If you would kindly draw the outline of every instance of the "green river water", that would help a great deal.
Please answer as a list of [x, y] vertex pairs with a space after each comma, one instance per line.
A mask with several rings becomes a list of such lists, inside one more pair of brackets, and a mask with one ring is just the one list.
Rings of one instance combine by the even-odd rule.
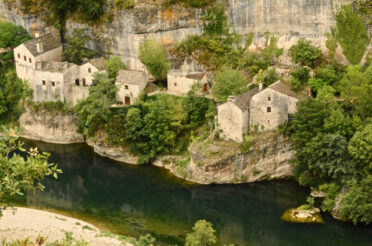
[[58, 163], [64, 173], [57, 180], [49, 179], [45, 180], [46, 191], [35, 194], [28, 194], [22, 203], [26, 206], [55, 211], [86, 220], [100, 227], [113, 232], [135, 237], [149, 232], [164, 244], [182, 244], [186, 233], [190, 231], [193, 224], [201, 218], [213, 222], [218, 233], [219, 244], [233, 243], [237, 245], [264, 246], [372, 246], [372, 227], [358, 226], [339, 222], [324, 214], [325, 225], [312, 225], [288, 224], [281, 221], [280, 217], [286, 209], [299, 206], [304, 203], [309, 192], [306, 188], [299, 187], [295, 181], [269, 182], [235, 185], [210, 185], [206, 186], [187, 183], [170, 175], [165, 170], [151, 166], [141, 166], [125, 165], [96, 155], [90, 148], [83, 144], [65, 145], [57, 145], [28, 141], [29, 146], [37, 146], [42, 151], [46, 151], [52, 154], [51, 161]]

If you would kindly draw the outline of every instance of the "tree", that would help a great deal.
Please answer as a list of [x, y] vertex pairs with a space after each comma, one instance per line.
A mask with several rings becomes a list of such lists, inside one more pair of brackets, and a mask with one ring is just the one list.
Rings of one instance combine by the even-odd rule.
[[266, 70], [262, 73], [259, 73], [257, 76], [257, 80], [258, 82], [262, 82], [264, 87], [266, 88], [267, 87], [280, 79], [280, 77], [278, 73], [277, 73], [275, 68], [274, 68]]
[[97, 55], [95, 51], [86, 47], [87, 42], [91, 40], [92, 39], [88, 36], [90, 35], [85, 34], [86, 29], [74, 29], [71, 36], [67, 36], [65, 37], [66, 41], [66, 44], [64, 48], [63, 56], [63, 60], [80, 65], [81, 64], [83, 63], [83, 59], [86, 58], [90, 59]]
[[193, 90], [190, 91], [184, 99], [183, 102], [183, 108], [187, 115], [186, 123], [187, 122], [192, 127], [198, 126], [198, 125], [204, 121], [205, 117], [205, 115], [209, 107], [209, 100], [201, 96], [200, 90], [202, 92], [201, 83], [197, 83], [193, 85]]
[[324, 130], [326, 133], [330, 133], [335, 134], [337, 133], [349, 139], [353, 136], [355, 130], [354, 128], [353, 121], [349, 115], [345, 114], [341, 108], [337, 108], [333, 110], [332, 110], [329, 117], [326, 118], [324, 122]]
[[334, 95], [336, 91], [333, 87], [329, 85], [326, 85], [322, 87], [317, 91], [317, 95], [316, 98], [320, 100], [326, 101], [330, 101], [334, 99]]
[[227, 25], [227, 18], [225, 14], [225, 5], [223, 4], [216, 4], [216, 5], [208, 9], [207, 10], [203, 17], [203, 21], [205, 22], [203, 26], [203, 30], [205, 34], [212, 35], [220, 35], [228, 33], [229, 29]]
[[336, 34], [339, 42], [343, 49], [343, 52], [350, 63], [354, 64], [359, 64], [370, 41], [365, 25], [362, 18], [356, 13], [354, 11], [351, 5], [347, 5], [342, 7], [340, 11], [336, 14], [335, 18], [336, 22]]
[[187, 233], [185, 246], [204, 246], [216, 244], [217, 240], [215, 233], [216, 232], [211, 223], [205, 220], [200, 220], [195, 223], [195, 224], [193, 228], [193, 232], [188, 234]]
[[368, 76], [368, 72], [363, 73], [358, 65], [354, 66], [349, 66], [346, 73], [343, 78], [340, 82], [341, 97], [347, 100], [353, 104], [357, 113], [364, 119], [368, 116], [372, 114], [372, 80]]
[[147, 39], [140, 44], [139, 51], [139, 58], [141, 62], [145, 65], [149, 73], [154, 76], [158, 80], [162, 80], [166, 79], [168, 70], [170, 69], [170, 65], [167, 59], [164, 47], [158, 42], [153, 39]]
[[308, 68], [301, 66], [291, 73], [291, 87], [294, 91], [298, 91], [302, 90], [305, 85], [307, 84], [310, 77], [309, 70]]
[[78, 127], [80, 132], [84, 134], [84, 136], [91, 136], [98, 130], [103, 128], [110, 118], [110, 112], [109, 110], [110, 106], [116, 102], [116, 98], [117, 88], [111, 79], [110, 79], [104, 74], [97, 73], [94, 75], [95, 81], [95, 85], [89, 88], [89, 96], [84, 100], [80, 101], [75, 107], [75, 111], [79, 117]]
[[20, 101], [26, 98], [30, 95], [30, 91], [26, 83], [17, 77], [15, 69], [13, 68], [7, 70], [5, 76], [0, 77], [0, 122], [6, 120], [17, 119], [23, 111], [23, 105], [20, 105]]
[[223, 69], [222, 71], [218, 72], [215, 79], [215, 83], [212, 88], [212, 91], [214, 96], [218, 102], [225, 102], [227, 99], [229, 95], [239, 95], [248, 91], [247, 85], [247, 81], [244, 76], [240, 71], [231, 69]]
[[108, 72], [108, 75], [110, 79], [116, 79], [116, 78], [118, 74], [119, 70], [123, 69], [127, 68], [126, 67], [122, 61], [121, 61], [120, 57], [116, 56], [111, 56], [110, 59], [105, 62], [106, 71]]
[[369, 123], [360, 131], [355, 132], [354, 136], [351, 139], [348, 148], [349, 153], [362, 171], [367, 174], [371, 172], [372, 170], [372, 124], [370, 123]]
[[359, 222], [366, 224], [370, 224], [372, 221], [372, 175], [368, 175], [360, 181], [355, 180], [355, 179], [348, 183], [348, 191], [342, 198], [339, 208], [340, 213], [343, 218], [351, 220], [356, 224]]
[[313, 68], [321, 62], [322, 56], [321, 50], [310, 43], [312, 42], [308, 41], [310, 40], [300, 39], [297, 44], [291, 47], [289, 51], [289, 53], [292, 59], [295, 63], [299, 63], [302, 65], [308, 66]]
[[4, 49], [9, 51], [8, 52], [0, 53], [0, 61], [6, 62], [12, 59], [13, 59], [13, 48], [14, 48], [26, 41], [30, 39], [30, 37], [26, 31], [27, 30], [24, 29], [20, 26], [16, 26], [13, 24], [8, 22], [0, 21], [0, 49]]
[[[1, 214], [1, 207], [6, 206], [8, 201], [16, 196], [22, 195], [29, 190], [33, 191], [45, 189], [41, 182], [47, 176], [52, 176], [57, 178], [59, 173], [63, 172], [57, 168], [57, 165], [48, 163], [49, 153], [39, 153], [37, 148], [32, 148], [27, 152], [23, 147], [23, 143], [19, 141], [15, 130], [11, 129], [9, 130], [2, 128], [3, 134], [0, 139], [0, 216]], [[18, 151], [27, 153], [25, 157], [16, 152]]]

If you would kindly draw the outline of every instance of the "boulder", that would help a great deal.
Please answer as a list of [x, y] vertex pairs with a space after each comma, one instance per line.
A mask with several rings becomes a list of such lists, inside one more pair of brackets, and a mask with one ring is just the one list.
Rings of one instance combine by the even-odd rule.
[[281, 220], [282, 220], [289, 223], [318, 223], [323, 224], [324, 222], [322, 217], [318, 208], [309, 208], [308, 209], [306, 205], [298, 208], [292, 208], [285, 211], [281, 218]]

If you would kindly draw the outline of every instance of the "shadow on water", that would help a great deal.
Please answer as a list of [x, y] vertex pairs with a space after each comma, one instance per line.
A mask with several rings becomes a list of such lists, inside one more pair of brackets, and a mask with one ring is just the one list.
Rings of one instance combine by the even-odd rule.
[[27, 141], [28, 145], [36, 146], [42, 151], [46, 151], [52, 154], [51, 161], [57, 163], [64, 173], [57, 180], [46, 179], [44, 183], [46, 187], [45, 191], [35, 194], [28, 194], [23, 202], [26, 206], [58, 211], [87, 220], [114, 232], [135, 237], [148, 232], [155, 236], [160, 242], [174, 244], [182, 244], [185, 235], [196, 221], [200, 219], [206, 219], [214, 224], [218, 232], [220, 244], [234, 243], [238, 245], [291, 246], [326, 246], [372, 245], [372, 227], [357, 227], [335, 221], [330, 216], [325, 215], [325, 225], [303, 225], [287, 224], [281, 221], [280, 217], [286, 209], [299, 206], [305, 202], [308, 190], [300, 187], [294, 182], [267, 182], [251, 184], [233, 185], [214, 185], [204, 186], [187, 183], [170, 175], [164, 170], [151, 166], [142, 166], [124, 165], [95, 155], [90, 148], [83, 144], [65, 145], [57, 145]]

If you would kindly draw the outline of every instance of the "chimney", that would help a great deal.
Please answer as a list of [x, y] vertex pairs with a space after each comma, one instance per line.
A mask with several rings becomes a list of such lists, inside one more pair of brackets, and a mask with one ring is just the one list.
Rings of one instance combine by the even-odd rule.
[[263, 87], [263, 83], [261, 82], [259, 82], [259, 91], [262, 91]]
[[229, 95], [231, 96], [228, 96], [228, 101], [231, 102], [236, 102], [236, 100], [234, 96], [233, 95]]
[[37, 52], [42, 53], [43, 51], [43, 44], [41, 40], [37, 40], [37, 45], [36, 43], [37, 48]]

